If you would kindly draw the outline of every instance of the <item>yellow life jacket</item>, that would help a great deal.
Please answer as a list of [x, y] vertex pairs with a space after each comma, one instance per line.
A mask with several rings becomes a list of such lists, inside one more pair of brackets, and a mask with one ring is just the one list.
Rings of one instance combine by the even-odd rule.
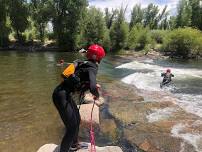
[[75, 72], [76, 67], [75, 66], [72, 62], [71, 64], [67, 66], [65, 70], [63, 71], [62, 76], [65, 78], [67, 78], [74, 74]]

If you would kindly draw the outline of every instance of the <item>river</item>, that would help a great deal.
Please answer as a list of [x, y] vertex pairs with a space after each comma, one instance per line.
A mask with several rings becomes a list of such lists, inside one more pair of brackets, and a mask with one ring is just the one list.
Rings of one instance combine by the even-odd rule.
[[[158, 59], [154, 60], [150, 59], [145, 59], [143, 60], [136, 60], [116, 67], [120, 69], [125, 69], [134, 70], [134, 72], [126, 77], [122, 78], [122, 81], [127, 84], [135, 86], [140, 90], [140, 94], [145, 97], [144, 98], [146, 102], [164, 102], [169, 101], [168, 106], [164, 107], [149, 109], [151, 110], [146, 116], [148, 122], [156, 126], [159, 122], [163, 122], [163, 124], [169, 123], [173, 123], [170, 129], [170, 135], [177, 138], [182, 139], [181, 143], [180, 152], [189, 152], [193, 151], [202, 152], [202, 129], [201, 131], [202, 123], [202, 60], [192, 61], [194, 60], [184, 61], [167, 59], [167, 60]], [[159, 85], [162, 80], [161, 73], [166, 71], [167, 68], [171, 69], [172, 73], [174, 74], [173, 83], [170, 87], [160, 88]], [[191, 145], [194, 148], [186, 149], [184, 143]], [[175, 147], [173, 151], [177, 151]], [[182, 113], [185, 113], [184, 117]]]
[[[55, 52], [44, 52], [32, 53], [10, 51], [6, 52], [0, 52], [0, 126], [0, 151], [7, 152], [11, 152], [14, 148], [16, 152], [34, 152], [42, 145], [49, 143], [54, 143], [59, 144], [63, 134], [64, 128], [51, 99], [52, 92], [55, 86], [61, 81], [60, 74], [64, 67], [57, 66], [57, 62], [61, 59], [63, 59], [67, 62], [71, 62], [81, 56], [77, 53]], [[108, 55], [101, 64], [98, 75], [98, 82], [104, 86], [120, 80], [127, 84], [134, 85], [141, 91], [140, 94], [145, 96], [145, 100], [147, 100], [146, 92], [150, 92], [154, 91], [160, 94], [166, 92], [167, 96], [171, 96], [176, 99], [176, 104], [187, 112], [198, 116], [198, 122], [201, 123], [202, 111], [202, 61], [191, 61], [187, 62], [170, 60], [154, 60], [148, 59], [127, 63], [120, 65], [118, 58]], [[202, 150], [198, 142], [201, 142], [201, 134], [195, 134], [188, 136], [185, 134], [180, 134], [176, 130], [183, 127], [183, 124], [176, 124], [171, 132], [171, 135], [185, 140], [193, 144], [196, 150]], [[164, 71], [168, 66], [172, 71], [175, 76], [173, 79], [174, 85], [173, 87], [161, 90], [159, 84], [161, 80], [160, 73]], [[147, 116], [148, 122], [154, 122], [160, 120], [165, 119], [175, 111], [175, 109], [167, 108], [169, 109], [155, 110]], [[124, 144], [108, 139], [105, 134], [97, 139], [97, 144], [104, 145], [105, 141], [109, 144]], [[191, 142], [192, 138], [190, 137], [194, 137], [195, 142]], [[129, 145], [126, 142], [124, 146]]]

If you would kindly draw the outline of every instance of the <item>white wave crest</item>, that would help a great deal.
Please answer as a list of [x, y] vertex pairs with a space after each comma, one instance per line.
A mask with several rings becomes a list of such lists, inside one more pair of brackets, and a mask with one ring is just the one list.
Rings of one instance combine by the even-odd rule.
[[173, 137], [177, 137], [182, 139], [188, 143], [192, 145], [193, 145], [197, 152], [201, 152], [202, 151], [202, 147], [200, 145], [202, 142], [202, 136], [201, 134], [193, 133], [185, 133], [181, 132], [189, 125], [185, 124], [186, 125], [179, 123], [181, 124], [178, 124], [174, 126], [173, 127], [171, 131]]
[[172, 114], [172, 113], [176, 111], [176, 109], [174, 108], [167, 107], [169, 108], [159, 109], [155, 109], [153, 110], [154, 112], [146, 116], [146, 118], [149, 120], [147, 121], [151, 123], [156, 122], [161, 120], [168, 119]]

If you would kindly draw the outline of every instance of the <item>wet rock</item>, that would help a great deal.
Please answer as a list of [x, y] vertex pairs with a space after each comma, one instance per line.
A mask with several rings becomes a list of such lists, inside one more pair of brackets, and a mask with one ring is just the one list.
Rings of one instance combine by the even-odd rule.
[[93, 104], [82, 104], [80, 107], [80, 112], [82, 124], [85, 124], [89, 125], [91, 117], [91, 115], [92, 107], [93, 109], [92, 120], [93, 123], [99, 125], [100, 122], [99, 117], [99, 107], [96, 105], [94, 105], [94, 109], [93, 106]]
[[[93, 96], [94, 97], [91, 93], [90, 93], [88, 93], [86, 94], [84, 99], [85, 103], [89, 103], [87, 104], [92, 103], [94, 102]], [[104, 103], [104, 98], [103, 97], [99, 97], [99, 99], [97, 100], [95, 100], [95, 104], [99, 107], [103, 105]]]
[[117, 127], [115, 122], [114, 121], [114, 120], [109, 119], [105, 119], [101, 121], [101, 126], [100, 124], [101, 131], [113, 140], [115, 140], [117, 137]]
[[[143, 150], [147, 152], [191, 152], [200, 151], [202, 146], [202, 140], [200, 135], [202, 134], [201, 124], [202, 124], [199, 117], [195, 115], [186, 112], [185, 110], [178, 106], [176, 99], [169, 94], [162, 92], [161, 93], [153, 91], [153, 92], [144, 91], [129, 87], [124, 84], [120, 83], [114, 83], [106, 86], [108, 97], [109, 112], [118, 120], [123, 123], [123, 137], [130, 143], [136, 145]], [[179, 123], [186, 124], [184, 128], [180, 128], [173, 135], [172, 132], [173, 128]], [[153, 121], [148, 121], [151, 117]]]
[[140, 148], [145, 151], [158, 152], [160, 152], [160, 150], [156, 149], [147, 139], [141, 144], [140, 144], [139, 148]]
[[136, 126], [132, 129], [125, 129], [124, 132], [124, 138], [125, 136], [128, 140], [130, 142], [139, 146], [139, 148], [140, 148], [146, 151], [151, 152], [155, 151], [156, 152], [162, 152], [166, 151], [171, 152], [179, 152], [180, 150], [180, 146], [181, 140], [170, 136], [169, 133], [170, 132], [164, 132], [164, 128], [153, 126], [155, 125], [147, 124], [136, 124]]
[[46, 144], [44, 145], [37, 150], [37, 152], [59, 152], [59, 149], [57, 145], [53, 144]]
[[[59, 152], [59, 146], [54, 144], [48, 144], [44, 145], [42, 147], [41, 146], [37, 152]], [[120, 148], [116, 146], [108, 146], [104, 147], [96, 147], [96, 151], [99, 152], [122, 152], [121, 148]], [[89, 152], [90, 150], [90, 144], [88, 144], [88, 148], [84, 149], [81, 149], [76, 152]]]
[[[104, 93], [105, 96], [109, 96], [110, 97], [112, 101], [122, 100], [124, 101], [139, 102], [144, 101], [144, 98], [141, 96], [137, 94], [137, 89], [133, 88], [135, 87], [130, 87], [122, 83], [118, 82], [114, 83], [116, 84], [108, 85], [106, 88], [107, 92], [106, 90]], [[114, 89], [115, 88], [117, 89]]]

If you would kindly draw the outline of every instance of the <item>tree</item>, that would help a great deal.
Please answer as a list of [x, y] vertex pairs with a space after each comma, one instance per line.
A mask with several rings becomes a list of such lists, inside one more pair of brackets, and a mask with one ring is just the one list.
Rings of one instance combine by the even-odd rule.
[[9, 30], [9, 26], [8, 28], [6, 21], [7, 23], [7, 5], [8, 7], [7, 2], [7, 0], [0, 0], [0, 5], [1, 3], [0, 8], [0, 25], [1, 29], [0, 30], [0, 46], [3, 47], [7, 45], [8, 43], [8, 38]]
[[169, 13], [167, 11], [167, 4], [162, 11], [158, 16], [156, 20], [156, 26], [157, 26], [161, 29], [165, 29], [163, 30], [167, 29], [170, 29], [169, 20], [168, 22], [168, 17]]
[[176, 27], [176, 16], [171, 16], [168, 20], [168, 29], [175, 29]]
[[96, 43], [102, 45], [103, 43], [105, 31], [105, 24], [103, 14], [100, 10], [95, 8], [96, 7], [91, 7], [88, 11], [84, 30], [83, 37], [84, 35], [85, 46], [90, 46], [88, 45]]
[[110, 29], [113, 23], [114, 19], [117, 14], [118, 13], [116, 9], [111, 11], [113, 12], [111, 13], [110, 13], [108, 8], [105, 8], [105, 20], [107, 28]]
[[135, 27], [134, 25], [129, 34], [128, 41], [128, 47], [131, 49], [135, 49], [140, 50], [145, 49], [145, 47], [151, 43], [151, 38], [149, 30], [149, 28], [144, 28], [142, 24], [138, 23], [140, 24], [136, 24]]
[[191, 18], [192, 26], [200, 29], [201, 31], [202, 29], [202, 1], [200, 0], [189, 0], [189, 2], [191, 5], [192, 10], [192, 14]]
[[83, 15], [81, 15], [85, 12], [87, 5], [87, 1], [85, 0], [53, 0], [54, 13], [53, 20], [53, 25], [54, 31], [56, 34], [58, 43], [61, 48], [66, 49], [70, 51], [75, 50], [76, 47], [78, 42], [78, 37], [80, 33], [80, 23]]
[[24, 32], [28, 26], [29, 22], [28, 21], [28, 16], [29, 14], [27, 6], [25, 0], [10, 0], [9, 7], [9, 11], [10, 9], [9, 13], [11, 22], [11, 24], [17, 35], [17, 40], [18, 38], [19, 42], [22, 42], [23, 40], [22, 36], [22, 32]]
[[159, 10], [158, 6], [155, 6], [155, 5], [151, 3], [151, 5], [150, 3], [146, 9], [145, 8], [144, 19], [144, 24], [145, 28], [146, 26], [150, 27], [150, 29], [158, 28], [157, 27], [157, 16], [159, 12]]
[[129, 28], [127, 23], [126, 23], [124, 15], [125, 15], [125, 11], [122, 7], [119, 11], [118, 15], [111, 28], [110, 32], [110, 36], [112, 48], [114, 50], [119, 50], [124, 48], [125, 47], [126, 47], [127, 40], [128, 36], [128, 32]]
[[176, 21], [176, 26], [179, 27], [191, 26], [192, 10], [191, 6], [189, 2], [189, 0], [180, 0], [178, 5], [178, 9], [177, 12], [178, 10]]
[[36, 28], [39, 33], [41, 42], [45, 41], [44, 40], [45, 33], [45, 29], [47, 26], [47, 24], [50, 20], [53, 15], [52, 13], [51, 2], [50, 0], [31, 0], [31, 8], [32, 16], [34, 23], [34, 24]]
[[146, 9], [145, 8], [144, 17], [144, 24], [145, 28], [147, 26], [151, 28], [149, 29], [157, 29], [162, 26], [161, 23], [162, 25], [163, 23], [163, 27], [167, 28], [168, 25], [165, 24], [167, 24], [167, 20], [169, 13], [168, 15], [167, 9], [167, 5], [165, 6], [161, 12], [160, 11], [158, 7], [158, 6], [155, 5], [151, 3], [151, 5], [150, 3]]
[[131, 15], [130, 28], [131, 30], [133, 26], [137, 24], [142, 23], [144, 18], [143, 19], [144, 15], [144, 9], [141, 8], [141, 5], [135, 5], [133, 8]]

